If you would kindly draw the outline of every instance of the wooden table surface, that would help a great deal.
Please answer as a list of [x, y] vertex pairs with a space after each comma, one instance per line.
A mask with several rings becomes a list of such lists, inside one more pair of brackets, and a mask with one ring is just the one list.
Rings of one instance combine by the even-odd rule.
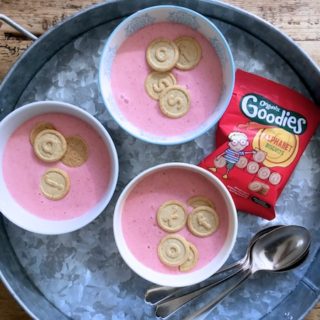
[[[283, 0], [279, 1], [271, 0], [227, 0], [226, 2], [237, 6], [257, 15], [262, 18], [271, 23], [289, 36], [308, 53], [318, 66], [320, 65], [320, 0]], [[0, 12], [10, 17], [30, 31], [35, 35], [39, 36], [60, 21], [86, 7], [104, 1], [79, 0], [0, 0]], [[32, 43], [10, 27], [0, 22], [0, 82], [9, 69], [25, 49]], [[0, 282], [0, 320], [26, 320], [30, 318], [21, 308], [10, 295], [4, 286]], [[320, 302], [309, 314], [306, 318], [308, 320], [320, 320]]]

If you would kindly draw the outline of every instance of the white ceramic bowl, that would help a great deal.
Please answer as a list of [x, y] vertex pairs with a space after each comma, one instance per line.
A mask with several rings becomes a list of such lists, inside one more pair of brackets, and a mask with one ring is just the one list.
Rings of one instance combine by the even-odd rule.
[[[236, 208], [230, 194], [222, 182], [209, 172], [197, 166], [183, 163], [169, 163], [156, 166], [141, 173], [128, 184], [121, 194], [115, 207], [113, 227], [116, 243], [122, 257], [131, 269], [143, 278], [159, 285], [178, 287], [194, 284], [206, 279], [216, 272], [225, 262], [229, 256], [234, 245], [237, 233], [238, 224]], [[162, 265], [157, 255], [157, 245], [162, 237], [168, 233], [160, 229], [156, 222], [156, 210], [164, 199], [169, 200], [177, 198], [180, 191], [173, 187], [178, 193], [173, 195], [167, 190], [169, 183], [164, 185], [159, 177], [165, 174], [170, 180], [175, 169], [185, 176], [200, 179], [210, 186], [210, 190], [208, 194], [213, 196], [220, 219], [220, 225], [217, 231], [213, 234], [213, 238], [197, 238], [198, 243], [205, 245], [202, 250], [215, 250], [204, 264], [188, 272], [167, 272], [170, 268]], [[177, 233], [185, 236], [188, 241], [194, 242], [195, 238], [186, 227]], [[223, 228], [220, 234], [224, 234], [222, 243], [215, 249], [210, 245], [216, 242], [215, 233], [219, 237], [219, 228]], [[131, 205], [136, 201], [141, 202], [142, 210], [135, 210], [126, 206], [127, 202]], [[143, 184], [150, 179], [152, 185], [161, 186], [155, 191], [151, 191]], [[141, 218], [143, 223], [139, 223], [133, 212], [139, 212], [139, 216], [145, 214], [145, 218]], [[143, 249], [134, 246], [144, 240]], [[152, 194], [156, 194], [156, 201], [147, 198]], [[152, 259], [158, 259], [155, 268]], [[132, 245], [128, 244], [128, 238], [132, 240]], [[192, 190], [193, 194], [198, 192], [200, 190]], [[149, 204], [155, 208], [150, 210]], [[123, 227], [125, 222], [129, 227]], [[210, 241], [206, 244], [200, 241]], [[133, 220], [133, 224], [127, 222]], [[148, 240], [150, 236], [151, 234], [152, 240]], [[122, 218], [129, 214], [126, 219]], [[137, 257], [140, 253], [142, 258]], [[199, 248], [200, 257], [201, 252]]]
[[[113, 118], [122, 128], [135, 137], [147, 142], [163, 145], [171, 145], [183, 143], [192, 140], [201, 135], [214, 126], [221, 117], [228, 105], [232, 95], [234, 85], [235, 73], [235, 67], [231, 51], [227, 42], [217, 27], [209, 20], [196, 12], [186, 8], [166, 5], [152, 7], [139, 11], [125, 19], [112, 33], [107, 41], [101, 57], [99, 76], [100, 89], [105, 106]], [[132, 35], [144, 27], [161, 22], [170, 22], [182, 24], [187, 26], [201, 34], [207, 39], [216, 52], [220, 61], [222, 69], [222, 91], [218, 102], [213, 112], [195, 129], [179, 134], [168, 136], [150, 133], [129, 121], [121, 111], [117, 103], [111, 87], [111, 73], [112, 65], [118, 50], [123, 43]], [[137, 83], [137, 90], [139, 90], [139, 84], [144, 91], [144, 84]], [[138, 64], [140, 61], [128, 61], [128, 63]]]
[[[109, 202], [114, 192], [118, 177], [118, 160], [117, 153], [112, 140], [105, 128], [92, 116], [78, 107], [65, 103], [53, 101], [43, 101], [28, 104], [15, 110], [6, 117], [0, 123], [0, 210], [6, 218], [15, 224], [26, 230], [42, 234], [60, 234], [76, 230], [86, 225], [92, 221], [102, 212]], [[101, 137], [109, 155], [111, 170], [110, 179], [106, 189], [99, 201], [85, 213], [78, 217], [66, 220], [47, 220], [33, 214], [28, 211], [18, 204], [7, 188], [4, 178], [3, 168], [2, 164], [3, 160], [5, 147], [9, 138], [17, 128], [31, 118], [47, 113], [62, 113], [79, 119], [88, 124]], [[29, 143], [27, 136], [26, 143]]]

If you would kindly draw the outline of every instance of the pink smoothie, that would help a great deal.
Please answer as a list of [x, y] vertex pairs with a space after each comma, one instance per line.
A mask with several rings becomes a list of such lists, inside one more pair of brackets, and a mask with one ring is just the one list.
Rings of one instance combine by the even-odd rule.
[[[218, 57], [214, 49], [205, 37], [185, 25], [169, 23], [160, 23], [148, 26], [140, 30], [127, 39], [120, 47], [113, 62], [111, 74], [111, 86], [116, 101], [121, 111], [126, 118], [137, 127], [149, 133], [164, 136], [180, 135], [191, 131], [197, 128], [212, 115], [219, 100], [222, 89], [222, 68]], [[202, 49], [202, 57], [199, 63], [194, 69], [186, 71], [181, 71], [175, 68], [172, 71], [177, 80], [177, 84], [181, 85], [187, 88], [191, 98], [191, 103], [189, 112], [181, 118], [177, 119], [172, 119], [168, 118], [162, 114], [159, 108], [159, 102], [150, 98], [146, 92], [144, 87], [144, 83], [147, 76], [151, 71], [146, 62], [145, 56], [147, 48], [150, 42], [159, 37], [166, 38], [173, 40], [180, 36], [192, 36], [198, 41]]]
[[[75, 218], [82, 215], [98, 203], [101, 199], [106, 191], [111, 174], [110, 169], [110, 164], [111, 160], [104, 142], [97, 132], [90, 126], [86, 123], [78, 118], [63, 114], [50, 113], [38, 116], [31, 119], [22, 124], [12, 135], [9, 139], [5, 148], [2, 168], [5, 181], [10, 192], [17, 202], [24, 208], [31, 213], [42, 218], [50, 220], [65, 220]], [[73, 168], [65, 166], [62, 162], [50, 163], [46, 163], [38, 160], [29, 141], [29, 136], [30, 132], [37, 122], [43, 121], [48, 122], [53, 124], [57, 130], [65, 136], [77, 135], [80, 136], [87, 142], [89, 154], [88, 160], [80, 167]], [[68, 173], [71, 185], [69, 193], [62, 199], [55, 201], [47, 199], [41, 192], [39, 187], [41, 177], [48, 168], [60, 168]]]
[[[130, 193], [125, 201], [122, 213], [122, 225], [124, 236], [130, 250], [137, 259], [146, 266], [156, 271], [169, 274], [173, 274], [182, 273], [176, 268], [170, 268], [162, 264], [157, 255], [157, 249], [159, 241], [168, 233], [164, 231], [157, 225], [156, 216], [157, 209], [165, 202], [169, 200], [179, 200], [186, 204], [187, 200], [192, 196], [199, 195], [205, 196], [215, 203], [220, 220], [220, 224], [218, 230], [210, 236], [203, 238], [197, 237], [191, 234], [186, 227], [177, 233], [183, 236], [197, 247], [199, 251], [199, 260], [194, 270], [200, 269], [213, 259], [218, 253], [226, 240], [228, 228], [228, 217], [226, 211], [226, 206], [223, 199], [206, 178], [192, 172], [181, 169], [167, 169], [151, 174], [142, 181], [138, 183]], [[192, 208], [188, 208], [190, 213]]]

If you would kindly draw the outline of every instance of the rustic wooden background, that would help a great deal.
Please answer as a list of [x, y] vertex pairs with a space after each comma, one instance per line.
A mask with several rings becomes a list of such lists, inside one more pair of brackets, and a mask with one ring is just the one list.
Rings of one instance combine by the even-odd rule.
[[[232, 4], [257, 15], [269, 22], [281, 30], [289, 36], [308, 53], [318, 66], [320, 65], [320, 0], [283, 0], [279, 1], [271, 0], [227, 0], [226, 2]], [[71, 15], [91, 5], [103, 2], [104, 1], [80, 0], [0, 0], [0, 12], [10, 17], [30, 31], [35, 35], [39, 36], [56, 24]], [[0, 22], [0, 82], [21, 53], [32, 43], [10, 27]], [[4, 286], [0, 282], [0, 320], [30, 320], [30, 318], [21, 308], [10, 295]], [[320, 302], [309, 314], [305, 320], [320, 320]]]

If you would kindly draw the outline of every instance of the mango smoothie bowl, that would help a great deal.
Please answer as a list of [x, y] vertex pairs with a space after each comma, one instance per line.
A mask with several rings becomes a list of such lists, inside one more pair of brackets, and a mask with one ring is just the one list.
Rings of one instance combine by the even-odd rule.
[[0, 122], [0, 157], [1, 161], [0, 180], [0, 209], [4, 216], [17, 225], [29, 231], [45, 234], [59, 234], [76, 230], [84, 226], [93, 220], [102, 212], [109, 202], [114, 192], [118, 177], [118, 162], [117, 153], [112, 140], [105, 128], [92, 116], [78, 107], [66, 103], [51, 101], [43, 101], [29, 104], [19, 108], [14, 111]]
[[222, 34], [212, 22], [203, 16], [191, 10], [176, 6], [156, 6], [139, 11], [124, 20], [112, 33], [107, 41], [101, 57], [99, 73], [99, 84], [103, 100], [107, 109], [116, 122], [126, 131], [137, 138], [154, 144], [169, 145], [179, 144], [192, 140], [205, 132], [215, 125], [222, 115], [230, 101], [234, 84], [234, 64], [230, 48]]

